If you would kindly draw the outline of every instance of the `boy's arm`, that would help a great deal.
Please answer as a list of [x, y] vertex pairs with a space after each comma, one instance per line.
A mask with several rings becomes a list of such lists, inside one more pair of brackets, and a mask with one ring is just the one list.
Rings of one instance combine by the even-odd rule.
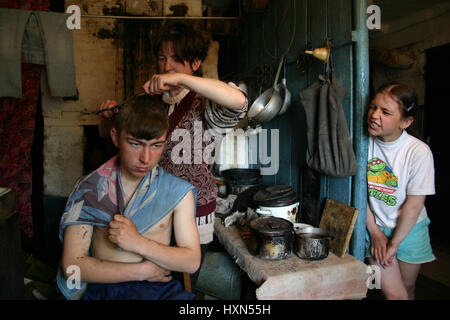
[[91, 242], [93, 231], [93, 226], [87, 225], [72, 225], [65, 228], [64, 235], [62, 261], [62, 270], [66, 278], [71, 275], [67, 271], [69, 266], [74, 265], [78, 266], [80, 270], [81, 281], [97, 283], [114, 283], [128, 281], [142, 281], [142, 280], [167, 282], [171, 280], [171, 277], [167, 277], [162, 273], [168, 273], [149, 261], [145, 261], [138, 263], [128, 263], [112, 262], [90, 257], [88, 253]]
[[200, 266], [201, 254], [199, 240], [198, 229], [195, 220], [195, 203], [192, 191], [189, 191], [174, 210], [173, 217], [173, 229], [177, 246], [175, 247], [162, 244], [144, 237], [138, 233], [134, 224], [128, 218], [118, 215], [114, 217], [118, 224], [115, 224], [115, 228], [110, 228], [110, 234], [109, 239], [123, 249], [129, 251], [136, 253], [160, 266], [165, 269], [178, 272], [195, 273]]

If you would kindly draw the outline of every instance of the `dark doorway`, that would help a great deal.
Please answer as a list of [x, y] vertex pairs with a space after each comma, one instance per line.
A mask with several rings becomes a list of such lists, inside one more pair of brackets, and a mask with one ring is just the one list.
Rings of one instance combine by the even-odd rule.
[[426, 86], [425, 109], [425, 134], [434, 155], [435, 171], [436, 195], [427, 197], [426, 205], [428, 214], [431, 220], [430, 229], [430, 234], [433, 247], [441, 247], [450, 248], [450, 244], [448, 232], [448, 226], [450, 225], [449, 210], [447, 199], [450, 189], [449, 182], [450, 172], [445, 168], [450, 159], [448, 147], [450, 110], [449, 106], [450, 96], [450, 82], [448, 78], [450, 74], [450, 65], [447, 60], [450, 56], [450, 44], [426, 50]]

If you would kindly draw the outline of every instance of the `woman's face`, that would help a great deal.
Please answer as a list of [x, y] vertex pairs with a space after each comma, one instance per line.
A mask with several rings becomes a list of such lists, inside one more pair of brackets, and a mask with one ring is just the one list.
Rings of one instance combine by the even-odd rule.
[[381, 140], [387, 142], [394, 141], [401, 136], [403, 130], [407, 128], [413, 121], [412, 117], [405, 119], [402, 116], [399, 104], [387, 93], [378, 93], [371, 102], [368, 113], [367, 121], [368, 125], [368, 130], [370, 134], [377, 137]]
[[158, 57], [158, 61], [159, 73], [165, 73], [174, 72], [187, 74], [192, 75], [196, 71], [197, 71], [200, 66], [200, 61], [195, 60], [192, 64], [185, 60], [181, 62], [176, 60], [174, 51], [171, 42], [163, 42], [161, 51]]

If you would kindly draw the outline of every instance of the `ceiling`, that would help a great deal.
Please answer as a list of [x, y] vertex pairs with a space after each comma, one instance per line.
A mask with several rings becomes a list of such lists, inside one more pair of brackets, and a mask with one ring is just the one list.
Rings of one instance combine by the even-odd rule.
[[378, 5], [381, 11], [381, 19], [383, 24], [389, 24], [394, 22], [399, 19], [409, 16], [418, 12], [432, 8], [439, 5], [449, 4], [449, 0], [373, 0], [373, 4]]

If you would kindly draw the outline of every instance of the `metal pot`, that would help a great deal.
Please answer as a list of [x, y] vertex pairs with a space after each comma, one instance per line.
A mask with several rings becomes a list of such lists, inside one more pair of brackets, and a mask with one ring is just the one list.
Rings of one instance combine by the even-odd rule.
[[287, 258], [292, 254], [293, 232], [293, 224], [285, 219], [273, 217], [259, 217], [250, 222], [251, 237], [252, 237], [254, 246], [251, 251], [254, 251], [252, 253], [260, 258], [270, 260], [279, 260]]
[[242, 192], [255, 186], [261, 185], [262, 179], [259, 169], [234, 168], [235, 169], [230, 169], [222, 171], [221, 174], [225, 177], [226, 181], [227, 189], [228, 194], [238, 194]]
[[299, 257], [303, 259], [312, 260], [319, 260], [324, 259], [328, 256], [329, 252], [330, 243], [331, 237], [323, 230], [319, 228], [307, 227], [308, 228], [303, 228], [297, 231], [296, 232], [295, 254]]

